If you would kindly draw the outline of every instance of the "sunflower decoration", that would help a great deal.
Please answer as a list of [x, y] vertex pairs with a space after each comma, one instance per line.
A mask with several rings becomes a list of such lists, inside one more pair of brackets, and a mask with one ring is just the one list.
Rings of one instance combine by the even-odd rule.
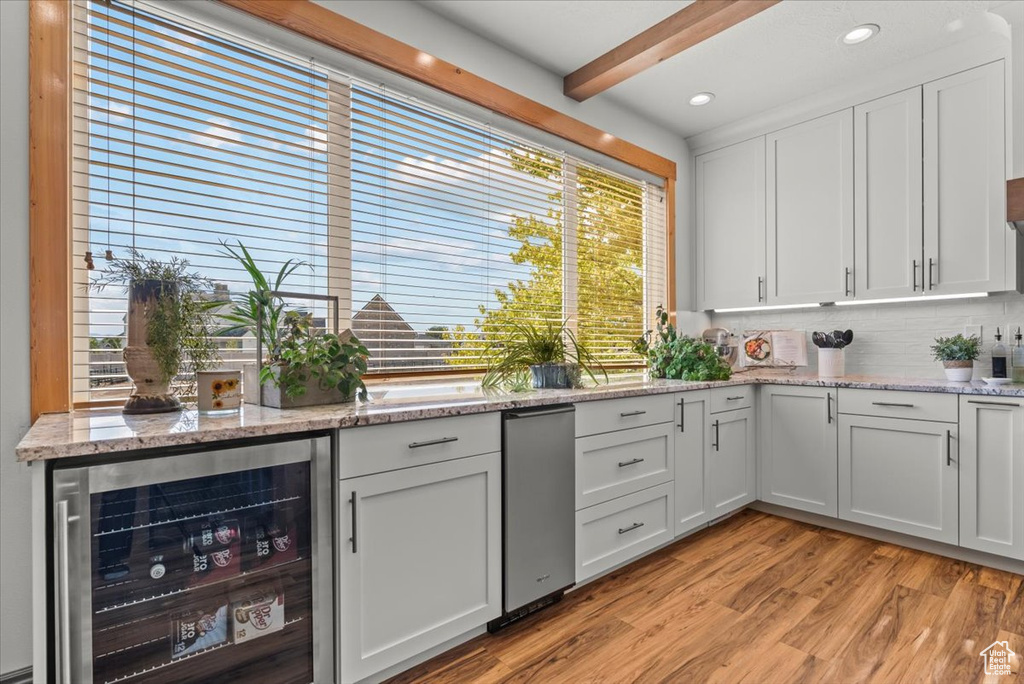
[[216, 409], [223, 408], [224, 404], [224, 402], [220, 399], [215, 399], [212, 404], [212, 406]]
[[229, 391], [233, 390], [237, 387], [238, 383], [238, 379], [225, 379], [224, 384], [225, 388]]
[[215, 380], [212, 384], [212, 389], [215, 396], [223, 392], [225, 387], [225, 382], [220, 380]]

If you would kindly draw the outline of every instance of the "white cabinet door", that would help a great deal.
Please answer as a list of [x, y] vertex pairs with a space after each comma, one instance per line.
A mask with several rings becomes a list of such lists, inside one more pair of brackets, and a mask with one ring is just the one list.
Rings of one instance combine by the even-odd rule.
[[823, 388], [778, 386], [761, 387], [761, 407], [759, 424], [760, 468], [760, 499], [772, 503], [833, 517], [838, 514], [838, 421], [835, 390]]
[[707, 505], [710, 518], [715, 518], [740, 508], [756, 500], [756, 469], [755, 416], [754, 409], [749, 408], [710, 415], [711, 445], [705, 460]]
[[961, 396], [960, 411], [961, 462], [960, 485], [960, 546], [1024, 560], [1024, 399]]
[[958, 543], [958, 499], [957, 424], [950, 423], [849, 415], [841, 415], [839, 447], [839, 518], [951, 544]]
[[698, 156], [695, 160], [695, 199], [697, 234], [698, 306], [703, 309], [754, 306], [763, 302], [765, 265], [765, 165], [764, 136]]
[[1009, 231], [1005, 221], [1005, 128], [1003, 63], [999, 61], [926, 84], [923, 89], [924, 141], [924, 276], [928, 294], [945, 294], [1005, 290], [1005, 260]]
[[427, 650], [499, 616], [501, 609], [501, 526], [500, 453], [493, 453], [340, 481], [339, 565], [340, 595], [339, 610], [342, 682], [355, 682]]
[[855, 203], [855, 274], [853, 284], [857, 298], [870, 299], [910, 296], [923, 290], [921, 283], [923, 256], [922, 167], [922, 87], [916, 87], [854, 107]]
[[677, 395], [675, 433], [675, 535], [678, 536], [701, 526], [709, 520], [708, 510], [705, 499], [705, 458], [710, 446], [710, 432], [706, 420], [711, 393], [704, 391], [681, 393]]
[[839, 301], [853, 297], [854, 241], [853, 176], [853, 110], [847, 109], [772, 133], [767, 136], [767, 303], [776, 305]]

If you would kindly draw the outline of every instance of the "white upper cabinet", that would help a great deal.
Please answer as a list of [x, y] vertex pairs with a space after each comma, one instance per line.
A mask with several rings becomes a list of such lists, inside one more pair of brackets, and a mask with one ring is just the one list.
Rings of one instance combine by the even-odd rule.
[[1006, 290], [1005, 261], [1009, 233], [1005, 220], [1005, 154], [1004, 65], [1000, 60], [923, 85], [924, 145], [924, 277], [927, 295]]
[[755, 306], [764, 301], [765, 249], [765, 160], [764, 137], [760, 137], [698, 156], [695, 160], [695, 176], [698, 270], [698, 307], [704, 309], [747, 306]]
[[854, 240], [853, 181], [853, 110], [848, 108], [768, 135], [766, 139], [767, 178], [767, 304], [777, 305], [837, 301], [853, 298]]
[[923, 291], [921, 278], [923, 258], [922, 169], [922, 87], [916, 87], [854, 107], [855, 193], [855, 275], [853, 284], [858, 298], [869, 299], [912, 296]]

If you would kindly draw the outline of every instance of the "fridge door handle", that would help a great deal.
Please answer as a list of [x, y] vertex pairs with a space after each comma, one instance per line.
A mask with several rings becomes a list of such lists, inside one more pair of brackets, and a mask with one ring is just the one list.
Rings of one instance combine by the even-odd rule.
[[78, 516], [69, 515], [68, 501], [63, 500], [56, 503], [56, 557], [57, 579], [57, 635], [58, 681], [64, 684], [70, 684], [72, 680], [71, 653], [70, 579], [69, 540], [71, 522], [78, 520]]

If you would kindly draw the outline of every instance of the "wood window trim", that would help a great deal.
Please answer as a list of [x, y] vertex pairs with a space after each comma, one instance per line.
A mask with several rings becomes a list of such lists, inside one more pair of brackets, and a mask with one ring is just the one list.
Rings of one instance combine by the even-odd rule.
[[[41, 413], [71, 411], [71, 324], [72, 308], [71, 275], [70, 178], [71, 6], [67, 0], [31, 0], [29, 11], [30, 187], [30, 335], [31, 419], [33, 423]], [[218, 0], [224, 4], [434, 88], [663, 178], [666, 192], [666, 307], [675, 310], [675, 197], [676, 163], [421, 51], [409, 45], [360, 24], [308, 0]]]

